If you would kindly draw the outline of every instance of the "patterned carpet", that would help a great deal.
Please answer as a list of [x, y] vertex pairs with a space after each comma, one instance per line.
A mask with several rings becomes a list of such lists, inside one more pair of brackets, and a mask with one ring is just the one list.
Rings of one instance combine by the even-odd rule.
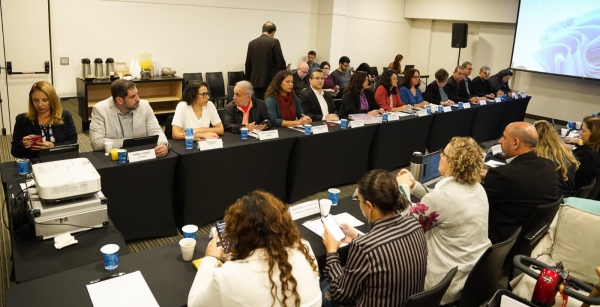
[[[11, 252], [9, 234], [5, 227], [1, 225], [0, 230], [0, 307], [5, 307], [5, 297], [6, 289], [14, 284], [9, 280], [12, 264], [10, 257]], [[73, 117], [77, 131], [80, 152], [85, 152], [92, 151], [92, 149], [88, 132], [82, 132], [81, 121], [77, 109], [77, 98], [63, 100], [63, 107], [70, 112]], [[136, 240], [127, 242], [128, 247], [132, 253], [137, 252], [172, 243], [177, 242], [183, 237], [178, 229], [178, 236], [150, 239]], [[8, 136], [0, 136], [0, 163], [16, 160], [10, 155], [12, 135]], [[298, 201], [292, 205], [316, 199], [327, 198], [327, 192], [325, 189]], [[349, 185], [338, 187], [341, 191], [340, 197], [351, 197], [356, 187], [355, 183]], [[205, 225], [199, 226], [198, 235], [207, 235], [214, 222]], [[503, 276], [498, 285], [499, 289], [506, 289], [506, 276]], [[2, 207], [2, 219], [6, 220], [6, 212], [4, 207]], [[4, 202], [5, 198], [1, 188], [0, 191], [0, 201]], [[165, 118], [159, 118], [163, 126]], [[398, 170], [392, 171], [395, 175]]]

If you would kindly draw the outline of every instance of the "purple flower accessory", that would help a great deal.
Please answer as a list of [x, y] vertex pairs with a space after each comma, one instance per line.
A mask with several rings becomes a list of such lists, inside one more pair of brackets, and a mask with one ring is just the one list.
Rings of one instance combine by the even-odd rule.
[[433, 227], [434, 223], [436, 223], [439, 216], [435, 211], [428, 214], [426, 212], [430, 208], [423, 203], [419, 202], [413, 206], [409, 210], [409, 215], [413, 216], [421, 225], [424, 231], [425, 232]]
[[600, 8], [580, 16], [566, 19], [556, 23], [546, 29], [546, 34], [540, 38], [541, 49], [534, 54], [536, 60], [543, 68], [545, 72], [596, 78], [600, 78], [600, 65], [598, 64], [600, 59]]

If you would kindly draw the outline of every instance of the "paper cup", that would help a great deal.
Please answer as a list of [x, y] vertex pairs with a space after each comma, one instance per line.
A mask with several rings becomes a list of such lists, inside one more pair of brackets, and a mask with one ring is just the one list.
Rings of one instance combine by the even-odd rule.
[[17, 161], [18, 171], [19, 175], [24, 175], [28, 174], [29, 170], [29, 159], [25, 158], [19, 158], [21, 159], [17, 159]]
[[329, 200], [331, 200], [332, 204], [332, 206], [336, 206], [338, 203], [340, 192], [340, 190], [335, 188], [332, 188], [328, 190], [329, 196]]
[[127, 162], [127, 149], [119, 149], [118, 152], [118, 163], [123, 164]]
[[112, 145], [113, 147], [113, 142], [111, 141], [105, 141], [104, 143], [105, 153], [109, 154], [111, 153]]
[[111, 160], [114, 161], [118, 161], [118, 148], [113, 148], [110, 150]]
[[118, 266], [118, 256], [119, 246], [116, 244], [108, 244], [103, 246], [100, 250], [101, 251], [103, 255], [104, 265], [106, 270], [113, 270], [117, 268]]
[[193, 225], [189, 224], [191, 225], [186, 225], [182, 227], [182, 231], [184, 239], [185, 238], [191, 238], [195, 240], [196, 238], [196, 234], [198, 230], [198, 227], [195, 225]]
[[347, 119], [341, 119], [341, 129], [347, 129], [348, 123]]
[[241, 136], [241, 139], [245, 140], [248, 139], [248, 128], [244, 128], [246, 127], [240, 129]]
[[192, 238], [184, 238], [179, 241], [179, 244], [181, 249], [182, 257], [184, 261], [188, 261], [192, 260], [196, 243], [196, 240]]
[[312, 125], [308, 124], [305, 124], [304, 127], [304, 134], [306, 135], [310, 135], [311, 133], [311, 131]]
[[561, 128], [561, 135], [562, 137], [566, 137], [569, 129], [567, 128]]
[[574, 129], [575, 128], [574, 123], [573, 121], [568, 121], [567, 125], [566, 127], [570, 129]]
[[582, 126], [582, 122], [576, 122], [575, 125], [575, 129], [580, 130]]
[[327, 199], [320, 199], [319, 202], [320, 210], [321, 214], [323, 217], [329, 215], [329, 212], [332, 204], [331, 200]]

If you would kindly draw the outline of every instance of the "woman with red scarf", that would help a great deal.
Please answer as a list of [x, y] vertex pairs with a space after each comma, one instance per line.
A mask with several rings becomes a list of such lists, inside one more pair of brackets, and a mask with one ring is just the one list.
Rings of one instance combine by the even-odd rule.
[[277, 73], [271, 82], [265, 94], [265, 101], [272, 124], [276, 127], [290, 127], [298, 125], [310, 124], [312, 121], [310, 117], [304, 115], [300, 101], [293, 91], [293, 77], [291, 72], [282, 70]]

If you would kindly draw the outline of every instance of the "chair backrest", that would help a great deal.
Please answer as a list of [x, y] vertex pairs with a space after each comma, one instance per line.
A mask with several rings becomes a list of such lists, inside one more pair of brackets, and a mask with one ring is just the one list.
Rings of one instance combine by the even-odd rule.
[[232, 85], [229, 85], [228, 88], [228, 101], [226, 102], [229, 102], [233, 100], [234, 91], [234, 87], [236, 86]]
[[244, 80], [244, 72], [242, 71], [237, 71], [233, 72], [228, 72], [228, 85], [231, 86], [235, 86], [236, 83], [240, 81]]
[[388, 70], [390, 68], [388, 67], [383, 67], [383, 70], [384, 72]]
[[594, 178], [590, 184], [582, 187], [576, 192], [575, 197], [584, 198], [586, 198], [586, 200], [594, 187], [596, 182], [596, 178]]
[[333, 99], [333, 102], [337, 112], [338, 111], [339, 111], [341, 107], [342, 101], [342, 99]]
[[[588, 196], [588, 199], [597, 200], [598, 200], [598, 195], [600, 191], [600, 183], [599, 184], [595, 184]], [[595, 179], [596, 182], [600, 182], [600, 176], [600, 172], [599, 172]]]
[[221, 120], [223, 121], [225, 112], [225, 108], [219, 108], [221, 109], [217, 109], [218, 114]]
[[498, 289], [498, 282], [501, 276], [503, 263], [510, 250], [516, 241], [521, 229], [519, 228], [505, 241], [491, 246], [485, 251], [474, 266], [466, 280], [461, 296], [459, 307], [466, 307], [479, 306], [492, 297]]
[[195, 80], [199, 81], [203, 81], [203, 77], [201, 72], [199, 73], [183, 73], [184, 85], [185, 86], [187, 85], [189, 81]]
[[210, 73], [206, 73], [207, 83], [209, 87], [210, 93], [211, 91], [211, 96], [215, 97], [216, 96], [224, 96], [225, 94], [225, 88], [223, 76], [222, 72], [208, 72]]
[[412, 295], [408, 299], [403, 305], [403, 307], [438, 307], [444, 295], [455, 275], [459, 267], [453, 267], [447, 274], [437, 285], [429, 289], [417, 294]]
[[167, 117], [165, 124], [165, 134], [167, 138], [168, 139], [172, 139], [172, 127], [173, 115], [171, 115]]
[[291, 72], [293, 74], [295, 74], [297, 70], [298, 69], [292, 69]]
[[512, 259], [516, 255], [530, 255], [537, 244], [531, 244], [532, 242], [528, 239], [524, 237], [528, 236], [532, 232], [537, 232], [542, 229], [543, 233], [536, 234], [536, 237], [542, 237], [547, 231], [548, 227], [544, 228], [545, 225], [550, 225], [557, 213], [564, 198], [560, 197], [556, 202], [549, 204], [541, 205], [537, 207], [524, 225], [520, 234], [509, 254], [509, 259]]
[[379, 75], [377, 67], [370, 67], [369, 75], [373, 76], [377, 76]]

